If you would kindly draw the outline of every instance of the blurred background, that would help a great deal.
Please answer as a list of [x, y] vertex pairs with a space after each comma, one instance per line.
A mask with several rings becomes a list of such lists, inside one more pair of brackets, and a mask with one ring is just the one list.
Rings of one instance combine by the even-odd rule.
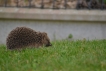
[[106, 37], [106, 0], [0, 0], [0, 42], [1, 44], [5, 44], [5, 41], [7, 36], [11, 30], [15, 28], [20, 26], [24, 26], [29, 27], [37, 31], [46, 32], [47, 32], [51, 40], [60, 40], [65, 39], [72, 40], [76, 40], [81, 39], [79, 40], [85, 39], [89, 40], [100, 39], [105, 39]]

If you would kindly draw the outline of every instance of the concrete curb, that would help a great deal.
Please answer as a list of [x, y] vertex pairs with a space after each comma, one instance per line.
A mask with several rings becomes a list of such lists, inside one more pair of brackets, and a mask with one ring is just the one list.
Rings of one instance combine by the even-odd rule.
[[7, 8], [1, 7], [0, 10], [0, 18], [3, 19], [25, 19], [40, 20], [56, 20], [71, 21], [103, 21], [101, 22], [106, 21], [106, 10], [59, 10], [45, 9], [36, 9], [32, 8], [34, 9], [30, 8], [32, 9], [28, 8]]

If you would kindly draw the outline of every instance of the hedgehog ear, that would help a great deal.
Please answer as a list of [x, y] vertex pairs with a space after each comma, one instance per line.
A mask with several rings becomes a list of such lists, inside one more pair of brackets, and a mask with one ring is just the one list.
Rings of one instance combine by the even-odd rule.
[[47, 33], [43, 32], [43, 34], [47, 35]]
[[48, 34], [46, 33], [45, 33], [46, 35]]
[[44, 40], [45, 36], [47, 36], [47, 33], [43, 32], [42, 31], [42, 36]]

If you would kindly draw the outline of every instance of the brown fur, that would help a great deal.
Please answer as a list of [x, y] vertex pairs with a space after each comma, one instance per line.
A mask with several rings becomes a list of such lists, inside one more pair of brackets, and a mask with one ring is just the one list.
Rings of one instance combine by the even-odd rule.
[[47, 33], [43, 32], [37, 32], [29, 28], [25, 27], [18, 27], [14, 29], [13, 29], [9, 34], [6, 40], [6, 44], [8, 49], [18, 49], [26, 47], [34, 47], [47, 46], [51, 46], [50, 40], [47, 35]]

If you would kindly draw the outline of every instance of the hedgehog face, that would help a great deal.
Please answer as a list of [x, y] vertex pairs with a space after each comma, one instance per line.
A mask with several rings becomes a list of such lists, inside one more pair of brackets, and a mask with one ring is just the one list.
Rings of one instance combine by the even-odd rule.
[[47, 46], [52, 46], [52, 43], [51, 45], [50, 40], [48, 36], [47, 37], [47, 33], [43, 32], [42, 34], [43, 38], [43, 42], [44, 46], [49, 47]]

